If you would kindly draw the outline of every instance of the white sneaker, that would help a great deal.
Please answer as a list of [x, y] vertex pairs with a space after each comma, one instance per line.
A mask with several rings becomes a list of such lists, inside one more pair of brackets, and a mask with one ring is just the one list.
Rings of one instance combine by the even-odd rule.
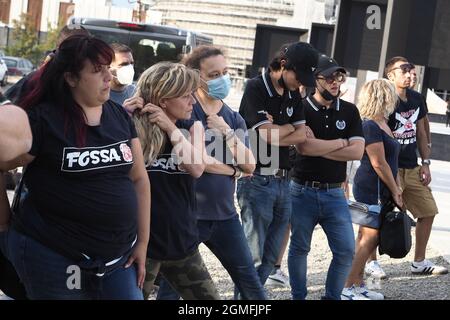
[[269, 276], [266, 282], [267, 287], [268, 286], [281, 287], [290, 287], [289, 281], [289, 277], [282, 272], [280, 268], [276, 268]]
[[432, 262], [426, 259], [421, 262], [412, 262], [411, 267], [411, 272], [414, 274], [435, 275], [439, 275], [446, 274], [448, 273], [448, 269], [442, 266], [438, 266], [436, 265]]
[[362, 286], [356, 287], [355, 286], [356, 292], [357, 292], [361, 295], [370, 300], [384, 300], [384, 295], [378, 292], [373, 291], [368, 289], [365, 284], [360, 285]]
[[378, 262], [379, 261], [374, 260], [366, 264], [365, 269], [365, 271], [366, 275], [371, 276], [375, 278], [384, 279], [387, 277], [386, 274]]
[[341, 294], [341, 300], [370, 300], [370, 299], [360, 294], [355, 287], [356, 286], [352, 286], [348, 288], [344, 288]]

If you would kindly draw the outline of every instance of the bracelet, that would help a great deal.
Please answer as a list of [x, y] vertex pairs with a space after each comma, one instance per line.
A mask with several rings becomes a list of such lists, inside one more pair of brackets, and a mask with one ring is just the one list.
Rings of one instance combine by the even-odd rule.
[[224, 140], [227, 141], [234, 137], [235, 133], [234, 134], [234, 130], [230, 129], [228, 130], [227, 131], [227, 132], [223, 137]]
[[234, 170], [233, 174], [229, 175], [232, 177], [236, 177], [235, 176], [237, 172], [237, 171], [236, 167], [232, 166], [233, 170]]
[[240, 179], [242, 177], [243, 173], [238, 167], [234, 167], [235, 171], [235, 172], [239, 172], [239, 174], [237, 177], [235, 173], [234, 177], [237, 179]]

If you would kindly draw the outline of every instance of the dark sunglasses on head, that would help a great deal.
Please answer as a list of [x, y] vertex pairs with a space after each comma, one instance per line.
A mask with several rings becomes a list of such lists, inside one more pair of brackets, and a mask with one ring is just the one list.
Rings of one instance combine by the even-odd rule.
[[346, 81], [346, 74], [340, 72], [331, 75], [327, 77], [317, 77], [317, 79], [321, 79], [326, 81], [327, 84], [331, 84], [335, 81], [339, 83], [342, 83]]
[[402, 72], [404, 74], [409, 72], [413, 69], [415, 69], [415, 66], [413, 64], [409, 63], [404, 63], [406, 64], [403, 64], [398, 67], [391, 69], [391, 72], [397, 69], [400, 69]]

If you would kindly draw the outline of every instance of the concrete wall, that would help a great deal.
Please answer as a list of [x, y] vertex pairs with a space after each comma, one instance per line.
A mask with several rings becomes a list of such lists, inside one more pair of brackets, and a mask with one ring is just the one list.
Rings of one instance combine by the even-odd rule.
[[448, 135], [432, 133], [432, 150], [431, 159], [447, 161], [450, 161], [450, 135]]

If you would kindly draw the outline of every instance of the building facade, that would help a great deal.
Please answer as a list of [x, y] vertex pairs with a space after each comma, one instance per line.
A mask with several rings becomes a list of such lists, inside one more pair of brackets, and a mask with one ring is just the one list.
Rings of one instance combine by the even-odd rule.
[[336, 0], [200, 0], [156, 0], [149, 9], [153, 14], [159, 13], [160, 21], [156, 22], [167, 25], [173, 25], [178, 27], [200, 32], [213, 37], [215, 44], [225, 49], [232, 74], [235, 78], [243, 77], [247, 66], [252, 64], [255, 37], [257, 24], [275, 25], [306, 29], [310, 30], [312, 22], [321, 23], [331, 23], [331, 19], [327, 20], [325, 15], [326, 9], [335, 4]]
[[137, 1], [127, 6], [116, 5], [115, 0], [98, 0], [94, 1], [90, 0], [0, 0], [0, 47], [4, 47], [7, 43], [7, 37], [9, 34], [9, 29], [13, 27], [13, 21], [18, 20], [23, 13], [29, 14], [34, 22], [36, 28], [41, 34], [45, 34], [48, 30], [49, 26], [54, 29], [60, 22], [64, 23], [72, 16], [91, 18], [108, 19], [127, 21], [145, 22], [149, 20], [148, 15], [149, 4], [153, 1], [147, 0]]

